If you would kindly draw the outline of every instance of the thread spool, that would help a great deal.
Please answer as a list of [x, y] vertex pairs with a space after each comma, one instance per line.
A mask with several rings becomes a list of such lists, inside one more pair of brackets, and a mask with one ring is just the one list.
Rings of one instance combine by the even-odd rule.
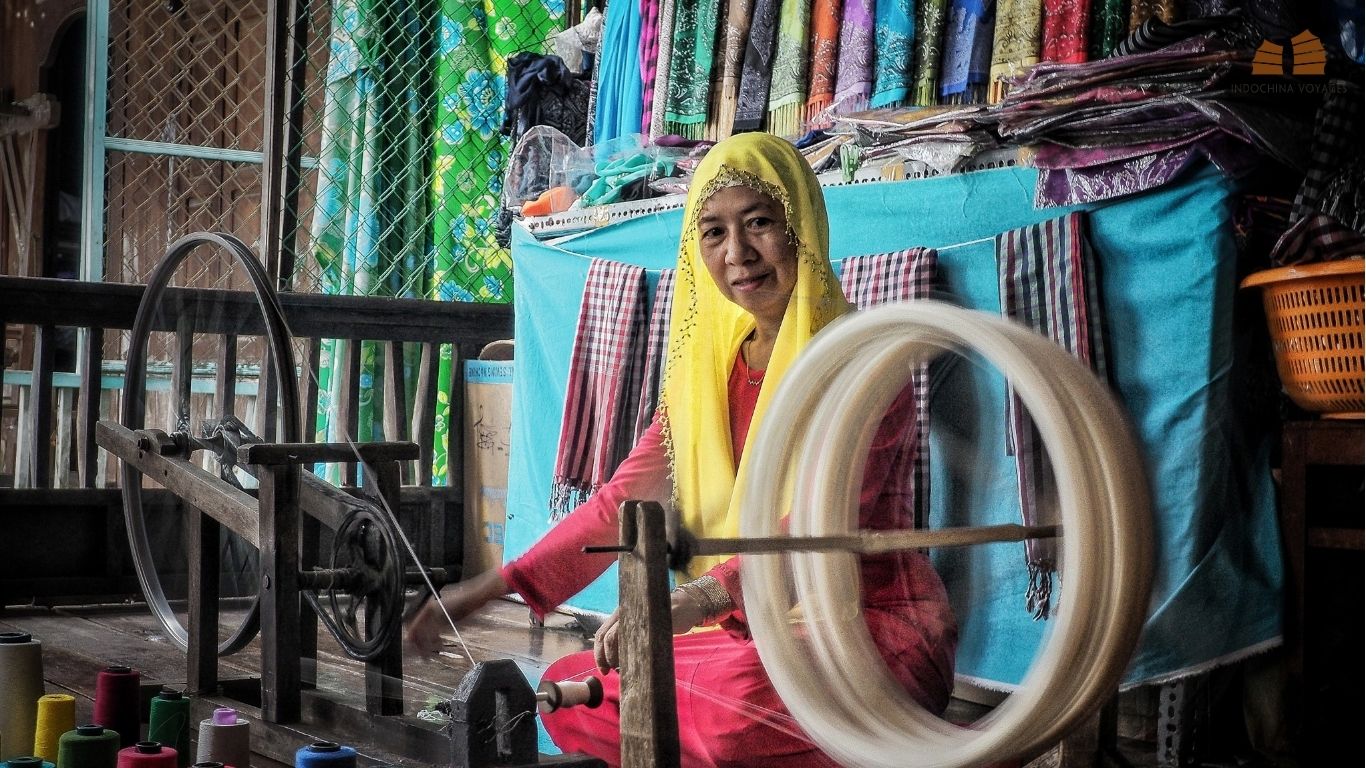
[[67, 694], [46, 694], [37, 699], [37, 717], [34, 741], [33, 755], [47, 761], [55, 763], [58, 758], [59, 741], [63, 733], [75, 729], [75, 698]]
[[175, 749], [177, 753], [179, 768], [186, 768], [190, 763], [189, 739], [190, 735], [190, 700], [178, 691], [167, 688], [151, 700], [147, 741], [157, 742]]
[[248, 721], [238, 716], [236, 710], [226, 707], [221, 707], [214, 710], [211, 717], [201, 721], [199, 725], [196, 759], [198, 763], [218, 762], [233, 768], [249, 768], [250, 760], [250, 738]]
[[140, 741], [133, 746], [122, 749], [118, 752], [116, 768], [177, 768], [178, 755], [175, 749], [153, 741]]
[[55, 768], [53, 763], [44, 760], [36, 756], [18, 756], [11, 759], [0, 764], [4, 768]]
[[97, 724], [84, 724], [63, 734], [59, 739], [57, 768], [115, 768], [119, 749], [119, 733]]
[[604, 696], [602, 684], [598, 678], [590, 676], [583, 681], [567, 681], [557, 682], [544, 680], [538, 685], [536, 697], [539, 711], [544, 714], [562, 708], [581, 705], [590, 708], [595, 708], [602, 703]]
[[295, 768], [356, 768], [356, 751], [353, 747], [339, 745], [333, 742], [319, 741], [301, 748], [296, 752], [295, 763]]
[[94, 722], [118, 733], [120, 747], [128, 747], [138, 743], [140, 734], [139, 697], [140, 673], [126, 666], [112, 665], [99, 673], [96, 684], [96, 692], [92, 718]]
[[34, 743], [36, 720], [36, 702], [44, 694], [41, 649], [41, 643], [33, 639], [29, 633], [13, 631], [0, 633], [0, 761], [16, 757], [30, 756]]

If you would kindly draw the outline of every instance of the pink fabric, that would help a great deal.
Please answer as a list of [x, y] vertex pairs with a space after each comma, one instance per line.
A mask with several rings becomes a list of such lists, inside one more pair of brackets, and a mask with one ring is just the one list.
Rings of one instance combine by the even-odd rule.
[[[732, 558], [709, 572], [726, 586], [740, 608], [720, 623], [724, 630], [677, 636], [674, 643], [683, 766], [831, 766], [794, 723], [769, 682], [748, 633], [740, 591], [740, 558]], [[957, 628], [942, 582], [923, 553], [905, 552], [860, 558], [865, 622], [888, 668], [914, 698], [932, 712], [943, 712], [952, 687]], [[613, 562], [614, 555], [582, 555], [582, 545], [616, 543], [618, 506], [629, 498], [668, 499], [668, 463], [657, 420], [600, 492], [569, 515], [523, 555], [503, 568], [505, 580], [540, 617], [585, 587]], [[860, 527], [867, 529], [909, 528], [913, 523], [910, 473], [916, 447], [910, 438], [915, 421], [913, 388], [907, 387], [890, 409], [871, 445], [860, 501]], [[613, 672], [603, 681], [607, 700], [598, 709], [570, 708], [542, 716], [545, 727], [560, 748], [594, 755], [614, 766], [619, 764], [619, 677]], [[729, 383], [732, 424], [749, 424], [755, 404], [737, 364]], [[580, 679], [595, 672], [591, 651], [557, 660], [546, 672], [546, 680]], [[735, 429], [737, 454], [746, 435]]]

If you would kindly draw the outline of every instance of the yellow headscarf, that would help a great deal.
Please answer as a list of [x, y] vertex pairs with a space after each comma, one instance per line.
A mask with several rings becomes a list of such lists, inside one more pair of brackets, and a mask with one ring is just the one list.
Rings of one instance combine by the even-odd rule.
[[[701, 258], [697, 222], [704, 203], [720, 188], [743, 185], [769, 195], [782, 203], [798, 257], [797, 281], [771, 355], [748, 432], [751, 442], [757, 434], [774, 389], [807, 342], [830, 321], [851, 309], [829, 264], [827, 216], [821, 189], [809, 165], [791, 144], [770, 134], [746, 132], [723, 141], [711, 149], [699, 165], [691, 185], [684, 216], [662, 396], [664, 435], [674, 478], [674, 502], [684, 526], [697, 537], [737, 537], [740, 517], [737, 488], [744, 480], [750, 451], [741, 454], [738, 470], [732, 458], [727, 386], [741, 342], [756, 328], [753, 316], [721, 295]], [[724, 558], [695, 557], [687, 569], [693, 579]]]

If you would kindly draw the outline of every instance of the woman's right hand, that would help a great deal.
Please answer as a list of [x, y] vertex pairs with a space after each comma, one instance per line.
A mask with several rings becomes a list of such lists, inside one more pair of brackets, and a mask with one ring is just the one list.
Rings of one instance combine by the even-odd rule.
[[440, 599], [440, 605], [434, 600], [428, 600], [418, 609], [408, 623], [406, 631], [406, 639], [421, 657], [431, 657], [439, 651], [442, 645], [441, 632], [450, 625], [446, 617], [448, 613], [451, 621], [458, 622], [485, 605], [491, 600], [506, 594], [509, 590], [500, 570], [495, 568], [453, 585]]

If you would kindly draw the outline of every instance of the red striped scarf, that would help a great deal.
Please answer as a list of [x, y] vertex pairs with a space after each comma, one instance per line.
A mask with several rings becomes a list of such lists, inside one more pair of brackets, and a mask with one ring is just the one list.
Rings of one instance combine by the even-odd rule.
[[[1008, 317], [1053, 340], [1090, 366], [1102, 379], [1106, 379], [1096, 262], [1086, 234], [1085, 212], [1075, 212], [1059, 218], [999, 234], [996, 238], [1002, 312]], [[1018, 396], [1011, 392], [1007, 398], [1007, 449], [1015, 456], [1022, 521], [1027, 525], [1043, 524], [1041, 511], [1053, 516], [1056, 499], [1054, 480], [1038, 432]], [[1037, 620], [1049, 617], [1053, 575], [1056, 571], [1056, 542], [1051, 539], [1029, 539], [1025, 544], [1030, 583], [1025, 604]]]
[[[928, 298], [937, 272], [937, 251], [916, 247], [888, 253], [848, 257], [842, 263], [841, 286], [848, 300], [859, 310], [883, 304]], [[913, 375], [915, 413], [915, 433], [912, 437], [915, 448], [911, 476], [911, 489], [914, 500], [916, 528], [924, 528], [928, 522], [930, 478], [929, 473], [929, 386], [928, 363], [923, 363]]]
[[644, 362], [633, 386], [639, 393], [632, 444], [638, 440], [652, 422], [658, 402], [662, 368], [667, 344], [673, 293], [675, 270], [663, 269], [655, 291], [644, 355]]
[[576, 329], [550, 501], [552, 522], [562, 518], [604, 485], [633, 446], [634, 414], [638, 401], [629, 388], [637, 379], [643, 356], [646, 297], [645, 271], [640, 267], [594, 258], [590, 266]]

